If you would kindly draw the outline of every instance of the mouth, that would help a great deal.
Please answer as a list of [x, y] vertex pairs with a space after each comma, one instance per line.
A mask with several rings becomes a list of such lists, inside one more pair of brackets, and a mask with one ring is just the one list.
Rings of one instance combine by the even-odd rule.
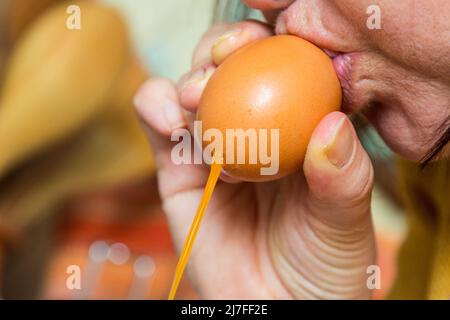
[[353, 76], [355, 68], [358, 59], [359, 54], [356, 52], [347, 51], [347, 52], [340, 51], [336, 51], [322, 46], [311, 39], [301, 36], [297, 35], [294, 33], [290, 33], [290, 34], [298, 36], [307, 40], [311, 42], [323, 51], [332, 61], [333, 66], [340, 83], [342, 91], [342, 101], [341, 110], [347, 114], [356, 112], [361, 109], [356, 102], [354, 89], [352, 85], [353, 81]]
[[342, 111], [346, 113], [351, 113], [357, 111], [353, 104], [350, 103], [351, 99], [352, 68], [353, 56], [351, 53], [347, 53], [334, 51], [327, 49], [322, 49], [332, 60], [333, 66], [335, 70], [337, 76], [340, 82], [342, 90]]
[[[294, 35], [309, 41], [321, 49], [331, 59], [337, 76], [340, 82], [342, 90], [342, 104], [341, 108], [344, 113], [352, 113], [359, 110], [358, 104], [353, 102], [359, 99], [354, 99], [353, 76], [359, 54], [355, 51], [351, 50], [351, 46], [348, 42], [343, 44], [331, 36], [326, 36], [327, 32], [319, 32], [316, 28], [310, 27], [300, 29], [297, 22], [298, 18], [295, 10], [289, 10], [281, 12], [277, 19], [275, 28], [276, 34], [289, 34]], [[344, 51], [340, 49], [345, 48]]]

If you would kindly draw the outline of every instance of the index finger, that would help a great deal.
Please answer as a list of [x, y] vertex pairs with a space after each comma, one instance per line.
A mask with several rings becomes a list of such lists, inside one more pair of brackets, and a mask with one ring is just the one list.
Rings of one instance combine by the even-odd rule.
[[214, 27], [204, 36], [195, 50], [192, 61], [193, 67], [189, 73], [182, 77], [178, 85], [181, 106], [190, 111], [195, 111], [198, 106], [202, 92], [209, 78], [215, 70], [217, 65], [221, 63], [232, 53], [241, 47], [260, 39], [265, 38], [273, 34], [273, 30], [267, 25], [258, 21], [249, 20], [230, 25], [223, 25]]

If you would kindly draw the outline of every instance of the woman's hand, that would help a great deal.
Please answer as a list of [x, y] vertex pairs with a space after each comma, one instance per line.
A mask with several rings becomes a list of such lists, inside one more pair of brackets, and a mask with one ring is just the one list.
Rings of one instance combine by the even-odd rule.
[[[202, 297], [208, 299], [281, 299], [285, 298], [306, 299], [363, 299], [371, 297], [367, 284], [367, 267], [375, 263], [375, 246], [370, 210], [373, 170], [368, 156], [362, 147], [348, 118], [342, 113], [334, 112], [324, 118], [313, 133], [303, 167], [304, 171], [276, 181], [264, 183], [219, 182], [209, 205], [191, 256], [188, 270], [195, 286]], [[165, 79], [153, 79], [144, 84], [135, 98], [136, 108], [143, 121], [156, 158], [160, 192], [176, 246], [181, 249], [200, 200], [209, 171], [206, 165], [175, 165], [170, 158], [171, 149], [170, 134], [175, 129], [187, 126], [192, 120], [205, 84], [217, 66], [231, 53], [245, 44], [272, 35], [271, 29], [261, 23], [246, 21], [234, 25], [215, 27], [204, 36], [194, 53], [191, 72], [182, 78], [177, 86]]]

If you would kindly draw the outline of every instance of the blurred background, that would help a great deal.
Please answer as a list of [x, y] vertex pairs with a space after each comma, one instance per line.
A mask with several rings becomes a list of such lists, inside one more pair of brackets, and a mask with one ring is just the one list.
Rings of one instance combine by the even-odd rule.
[[[260, 15], [230, 0], [89, 0], [73, 1], [51, 0], [0, 0], [0, 297], [7, 299], [166, 299], [177, 260], [158, 196], [152, 154], [133, 111], [132, 98], [139, 86], [149, 77], [164, 76], [175, 80], [190, 68], [191, 53], [202, 34], [213, 23], [249, 17], [261, 19]], [[394, 187], [395, 175], [392, 156], [373, 131], [361, 119], [354, 119], [366, 147], [373, 157], [377, 174], [377, 185], [373, 198], [374, 217], [378, 239], [379, 263], [382, 269], [382, 289], [375, 292], [377, 299], [385, 295], [395, 276], [395, 256], [405, 231], [405, 223]], [[71, 4], [81, 9], [81, 29], [70, 30], [66, 27], [67, 19], [76, 13]], [[73, 290], [68, 282], [74, 266], [79, 267], [82, 277], [82, 290]], [[186, 278], [179, 289], [179, 298], [192, 299], [198, 297]], [[228, 6], [236, 6], [233, 17], [224, 14]]]

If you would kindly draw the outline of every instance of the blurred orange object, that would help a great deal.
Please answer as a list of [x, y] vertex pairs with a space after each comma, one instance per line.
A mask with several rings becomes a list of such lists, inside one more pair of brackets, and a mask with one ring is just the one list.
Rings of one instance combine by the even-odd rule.
[[56, 6], [42, 15], [16, 45], [9, 58], [0, 98], [0, 150], [8, 150], [0, 159], [0, 178], [13, 167], [42, 150], [61, 142], [65, 138], [79, 130], [95, 117], [100, 111], [108, 106], [107, 101], [113, 87], [130, 59], [130, 51], [126, 26], [120, 15], [114, 9], [87, 1], [75, 1], [83, 9], [83, 28], [75, 32], [65, 27], [67, 15], [65, 6]]
[[34, 20], [37, 17], [50, 6], [58, 2], [62, 2], [62, 0], [3, 0], [0, 8], [1, 26], [3, 30], [3, 36], [7, 45], [12, 45], [21, 35]]
[[[120, 188], [78, 196], [77, 200], [67, 205], [64, 217], [60, 224], [57, 248], [49, 268], [43, 298], [56, 299], [125, 299], [129, 298], [140, 299], [166, 299], [177, 259], [166, 222], [157, 196], [155, 179]], [[111, 257], [104, 261], [95, 273], [90, 267], [93, 263], [89, 253], [90, 247], [98, 241], [103, 241], [108, 244], [109, 248], [118, 243], [129, 251], [130, 256], [121, 264], [115, 263]], [[151, 277], [137, 280], [144, 289], [138, 296], [131, 294], [133, 283], [136, 279], [136, 260], [140, 257], [145, 257], [153, 261], [155, 269]], [[70, 265], [79, 266], [81, 271], [81, 291], [67, 289], [66, 282], [69, 276], [66, 272]], [[188, 281], [184, 281], [180, 289], [180, 299], [193, 299], [197, 296]], [[84, 286], [90, 288], [89, 292], [82, 292]]]
[[379, 300], [386, 299], [395, 280], [397, 272], [397, 255], [403, 241], [403, 238], [391, 233], [378, 231], [376, 236], [378, 259], [377, 263], [380, 268], [381, 272], [381, 289], [373, 291], [373, 299]]

